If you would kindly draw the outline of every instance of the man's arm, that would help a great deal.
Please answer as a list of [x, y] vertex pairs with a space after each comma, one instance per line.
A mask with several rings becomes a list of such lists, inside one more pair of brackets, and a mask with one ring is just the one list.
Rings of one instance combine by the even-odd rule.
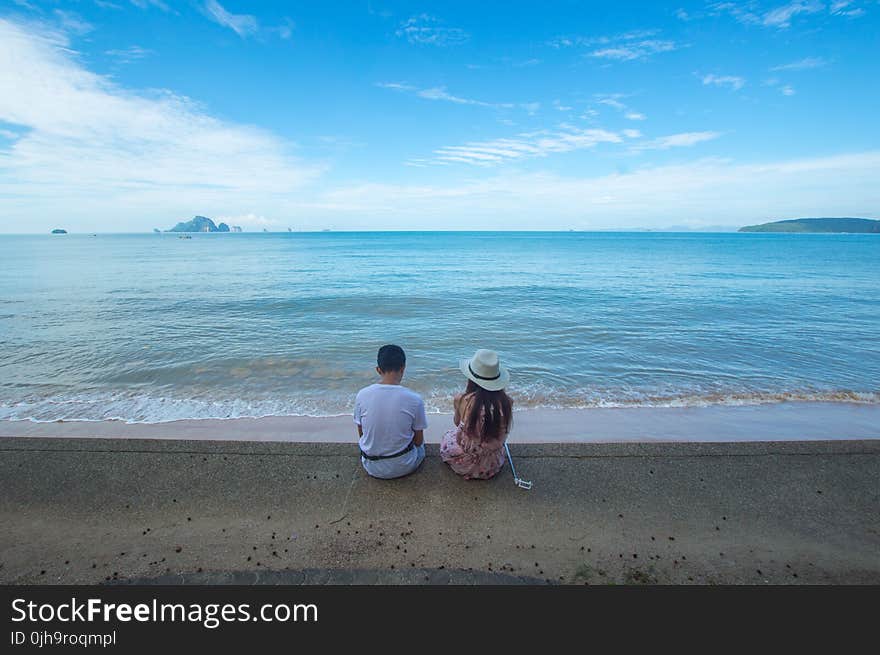
[[413, 442], [415, 446], [422, 446], [424, 442], [424, 430], [428, 427], [428, 423], [424, 403], [419, 397], [418, 405], [413, 423]]
[[358, 438], [363, 437], [363, 431], [361, 419], [361, 409], [358, 396], [355, 401], [355, 405], [353, 415], [353, 420], [357, 427], [358, 434]]

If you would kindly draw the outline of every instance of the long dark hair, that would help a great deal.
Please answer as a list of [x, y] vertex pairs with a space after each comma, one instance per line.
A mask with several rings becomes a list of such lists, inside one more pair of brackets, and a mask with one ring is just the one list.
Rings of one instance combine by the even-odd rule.
[[470, 396], [468, 415], [464, 418], [465, 428], [468, 433], [474, 435], [479, 434], [484, 441], [498, 438], [509, 432], [512, 421], [512, 408], [513, 402], [504, 390], [496, 391], [488, 391], [469, 379], [465, 393]]

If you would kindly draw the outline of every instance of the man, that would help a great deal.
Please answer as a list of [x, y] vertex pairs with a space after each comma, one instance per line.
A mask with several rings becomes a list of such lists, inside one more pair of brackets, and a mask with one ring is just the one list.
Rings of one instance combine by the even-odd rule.
[[376, 370], [380, 377], [380, 381], [360, 390], [355, 400], [354, 421], [357, 426], [362, 465], [370, 476], [385, 479], [397, 478], [413, 473], [421, 464], [425, 457], [424, 430], [428, 427], [424, 403], [418, 394], [400, 385], [405, 372], [406, 360], [403, 349], [395, 345], [384, 345], [378, 350]]

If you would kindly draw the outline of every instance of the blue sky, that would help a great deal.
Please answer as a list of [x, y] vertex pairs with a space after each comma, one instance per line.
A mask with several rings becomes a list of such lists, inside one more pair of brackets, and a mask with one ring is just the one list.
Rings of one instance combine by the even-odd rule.
[[880, 3], [876, 0], [701, 2], [446, 2], [440, 3], [364, 2], [314, 3], [142, 0], [5, 0], [0, 6], [0, 232], [43, 232], [59, 225], [78, 231], [144, 231], [201, 213], [248, 229], [611, 229], [732, 226], [798, 216], [880, 216], [880, 84]]

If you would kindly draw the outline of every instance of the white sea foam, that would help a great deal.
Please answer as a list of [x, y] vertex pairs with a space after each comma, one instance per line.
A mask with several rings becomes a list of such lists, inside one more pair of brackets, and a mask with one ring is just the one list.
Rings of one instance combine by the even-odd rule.
[[[111, 394], [80, 394], [68, 397], [58, 396], [12, 403], [0, 403], [0, 420], [26, 420], [36, 422], [116, 420], [131, 424], [148, 424], [190, 419], [230, 419], [281, 416], [320, 417], [340, 416], [350, 413], [353, 397], [324, 398], [319, 400], [264, 399], [252, 400], [235, 399], [207, 401], [115, 393]], [[829, 391], [825, 392], [797, 392], [709, 394], [673, 396], [605, 397], [567, 395], [563, 397], [548, 395], [514, 396], [516, 410], [663, 407], [743, 406], [789, 402], [822, 402], [880, 404], [880, 392]], [[429, 393], [425, 395], [428, 413], [448, 413], [452, 405], [452, 393]]]

